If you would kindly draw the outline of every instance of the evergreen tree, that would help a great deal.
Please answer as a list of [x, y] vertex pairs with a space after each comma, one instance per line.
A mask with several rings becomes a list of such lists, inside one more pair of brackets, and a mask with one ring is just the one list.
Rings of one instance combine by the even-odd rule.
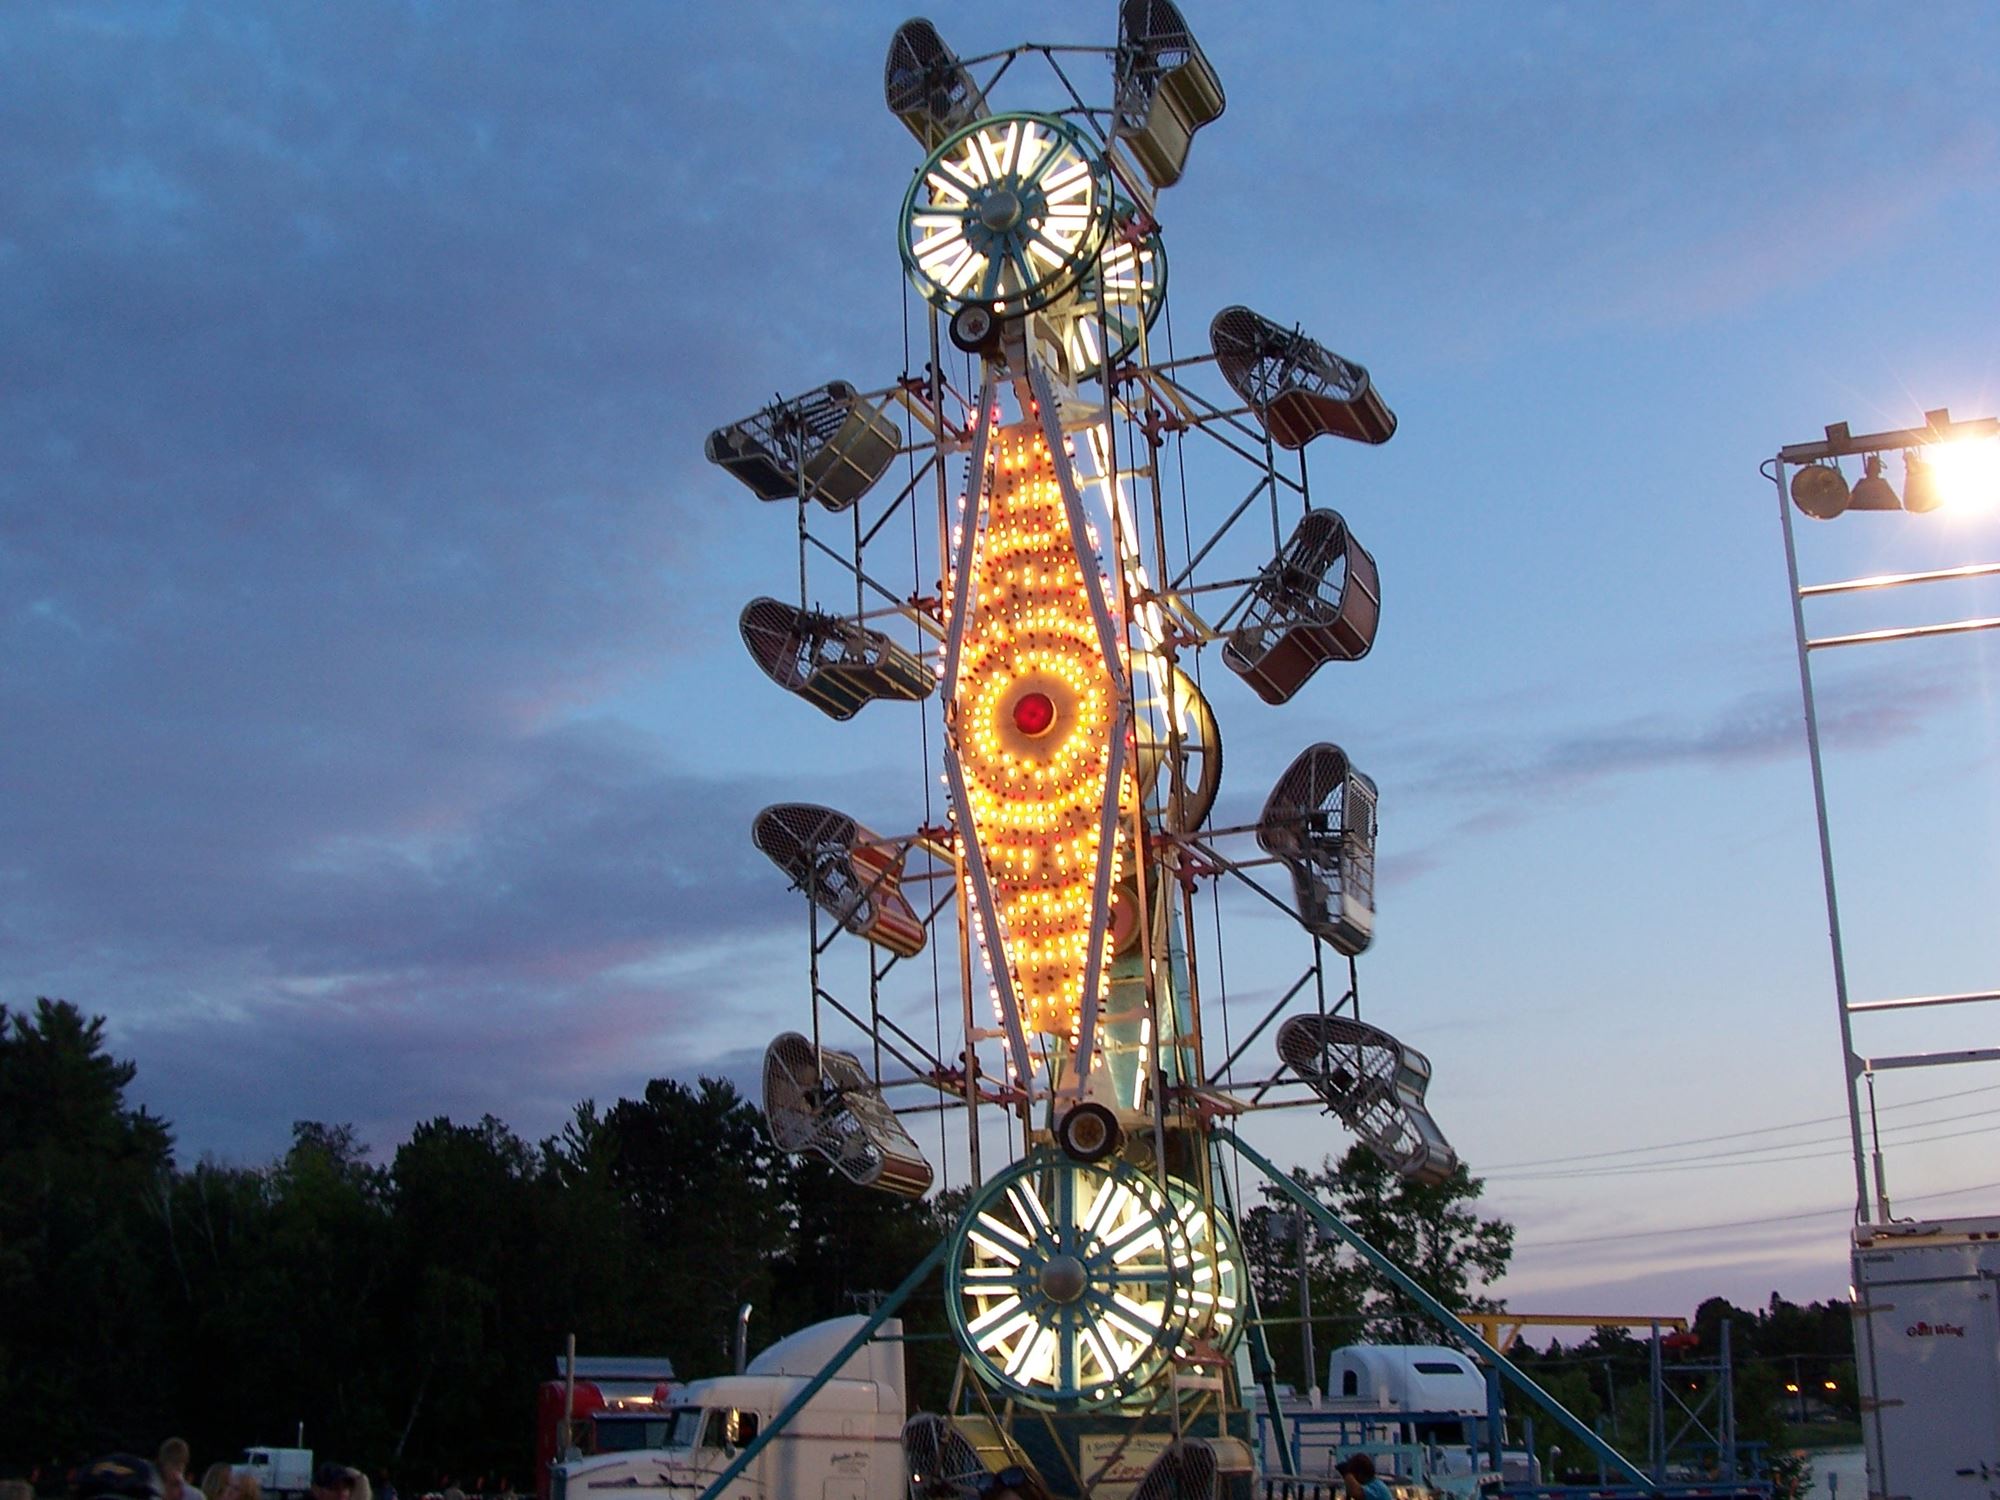
[[104, 1045], [104, 1018], [87, 1018], [70, 1002], [43, 998], [31, 1013], [0, 1010], [0, 1451], [18, 1455], [77, 1451], [113, 1437], [126, 1414], [160, 1414], [165, 1406], [162, 1373], [150, 1365], [159, 1344], [155, 1278], [160, 1268], [153, 1207], [168, 1188], [173, 1144], [166, 1122], [125, 1103], [136, 1065], [110, 1057]]

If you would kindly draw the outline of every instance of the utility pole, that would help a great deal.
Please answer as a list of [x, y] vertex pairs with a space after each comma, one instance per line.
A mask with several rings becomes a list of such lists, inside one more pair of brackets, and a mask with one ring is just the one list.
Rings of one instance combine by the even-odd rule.
[[1314, 1227], [1306, 1217], [1302, 1206], [1295, 1209], [1296, 1222], [1295, 1243], [1298, 1261], [1298, 1285], [1301, 1343], [1305, 1379], [1302, 1390], [1308, 1393], [1318, 1388], [1312, 1320], [1310, 1277], [1310, 1254]]

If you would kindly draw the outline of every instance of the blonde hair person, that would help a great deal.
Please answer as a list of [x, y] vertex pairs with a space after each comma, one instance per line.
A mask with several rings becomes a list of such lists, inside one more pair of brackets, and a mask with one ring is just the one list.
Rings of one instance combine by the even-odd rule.
[[257, 1475], [247, 1469], [234, 1472], [227, 1500], [262, 1500], [263, 1492], [261, 1482]]
[[350, 1492], [350, 1500], [372, 1500], [372, 1484], [365, 1472], [356, 1468], [349, 1471], [352, 1476], [352, 1486]]
[[231, 1464], [217, 1462], [210, 1465], [202, 1477], [200, 1488], [205, 1500], [222, 1500], [230, 1487], [233, 1472]]

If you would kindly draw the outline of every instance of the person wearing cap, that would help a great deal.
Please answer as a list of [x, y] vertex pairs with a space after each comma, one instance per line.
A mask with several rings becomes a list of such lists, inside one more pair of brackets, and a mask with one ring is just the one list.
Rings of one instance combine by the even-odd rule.
[[1343, 1478], [1345, 1495], [1351, 1500], [1394, 1500], [1388, 1485], [1378, 1477], [1372, 1458], [1367, 1453], [1355, 1453], [1336, 1466], [1336, 1472]]
[[162, 1491], [158, 1472], [152, 1463], [135, 1455], [114, 1453], [92, 1461], [77, 1471], [74, 1481], [75, 1500], [160, 1500]]

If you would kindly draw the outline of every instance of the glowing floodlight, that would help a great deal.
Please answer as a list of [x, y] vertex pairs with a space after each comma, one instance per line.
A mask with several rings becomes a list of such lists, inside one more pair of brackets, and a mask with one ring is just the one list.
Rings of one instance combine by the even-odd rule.
[[1936, 471], [1925, 455], [1915, 449], [1904, 453], [1905, 469], [1905, 481], [1903, 493], [1903, 505], [1906, 510], [1913, 513], [1928, 513], [1939, 509], [1945, 502]]
[[[1970, 510], [1990, 506], [2000, 499], [2000, 438], [1963, 438], [1906, 453], [1905, 508], [1912, 511], [1936, 509]], [[1916, 503], [1920, 494], [1926, 503]]]
[[928, 301], [945, 308], [977, 304], [1003, 317], [1044, 309], [1073, 287], [1098, 256], [1110, 224], [1113, 205], [1108, 169], [1094, 147], [1076, 128], [1054, 117], [1032, 114], [1001, 114], [982, 119], [952, 134], [938, 147], [913, 182], [903, 205], [903, 259], [911, 280]]
[[736, 476], [762, 500], [813, 499], [834, 512], [850, 507], [880, 479], [900, 450], [900, 431], [884, 412], [843, 381], [834, 381], [796, 398], [780, 401], [745, 419], [711, 432], [705, 446], [706, 458]]
[[1128, 143], [1148, 178], [1160, 189], [1180, 180], [1194, 133], [1223, 114], [1226, 101], [1220, 80], [1197, 43], [1177, 7], [1168, 0], [1126, 0], [1120, 9], [1119, 46], [1114, 68], [1115, 136]]
[[952, 49], [945, 44], [931, 22], [921, 17], [906, 21], [893, 35], [885, 65], [885, 100], [888, 107], [928, 151], [936, 149], [951, 134], [987, 114], [986, 100]]
[[1278, 1054], [1381, 1161], [1408, 1180], [1431, 1186], [1442, 1182], [1457, 1168], [1457, 1157], [1429, 1113], [1424, 1099], [1432, 1071], [1427, 1058], [1378, 1028], [1345, 1016], [1309, 1015], [1290, 1018], [1278, 1029]]
[[781, 687], [809, 701], [836, 720], [850, 719], [863, 705], [881, 698], [917, 702], [928, 696], [936, 683], [922, 660], [883, 633], [831, 615], [810, 611], [764, 596], [746, 605], [738, 621], [743, 641], [760, 668]]
[[1260, 845], [1287, 865], [1292, 875], [1299, 920], [1310, 931], [1350, 957], [1364, 951], [1372, 940], [1374, 921], [1374, 869], [1377, 828], [1377, 790], [1374, 781], [1355, 769], [1339, 746], [1321, 742], [1305, 749], [1279, 778], [1262, 811], [1256, 836]]
[[1366, 369], [1331, 352], [1295, 328], [1288, 330], [1240, 305], [1223, 309], [1211, 322], [1210, 343], [1224, 378], [1259, 418], [1277, 446], [1296, 450], [1320, 435], [1333, 435], [1371, 444], [1385, 443], [1396, 431], [1396, 418], [1374, 389]]
[[775, 1038], [766, 1050], [763, 1074], [763, 1108], [775, 1145], [789, 1153], [812, 1152], [824, 1158], [852, 1182], [912, 1198], [922, 1197], [934, 1180], [931, 1167], [854, 1054], [818, 1047], [800, 1033], [786, 1032]]
[[1272, 704], [1284, 704], [1327, 661], [1360, 659], [1372, 646], [1380, 616], [1379, 572], [1372, 556], [1356, 540], [1337, 511], [1318, 509], [1306, 511], [1283, 550], [1261, 572], [1245, 597], [1240, 623], [1230, 631], [1223, 653], [1224, 664], [1247, 680], [1260, 697]]
[[783, 803], [764, 808], [753, 822], [753, 842], [844, 929], [901, 957], [913, 957], [925, 947], [925, 926], [901, 891], [903, 847], [880, 838], [842, 812], [815, 804]]

